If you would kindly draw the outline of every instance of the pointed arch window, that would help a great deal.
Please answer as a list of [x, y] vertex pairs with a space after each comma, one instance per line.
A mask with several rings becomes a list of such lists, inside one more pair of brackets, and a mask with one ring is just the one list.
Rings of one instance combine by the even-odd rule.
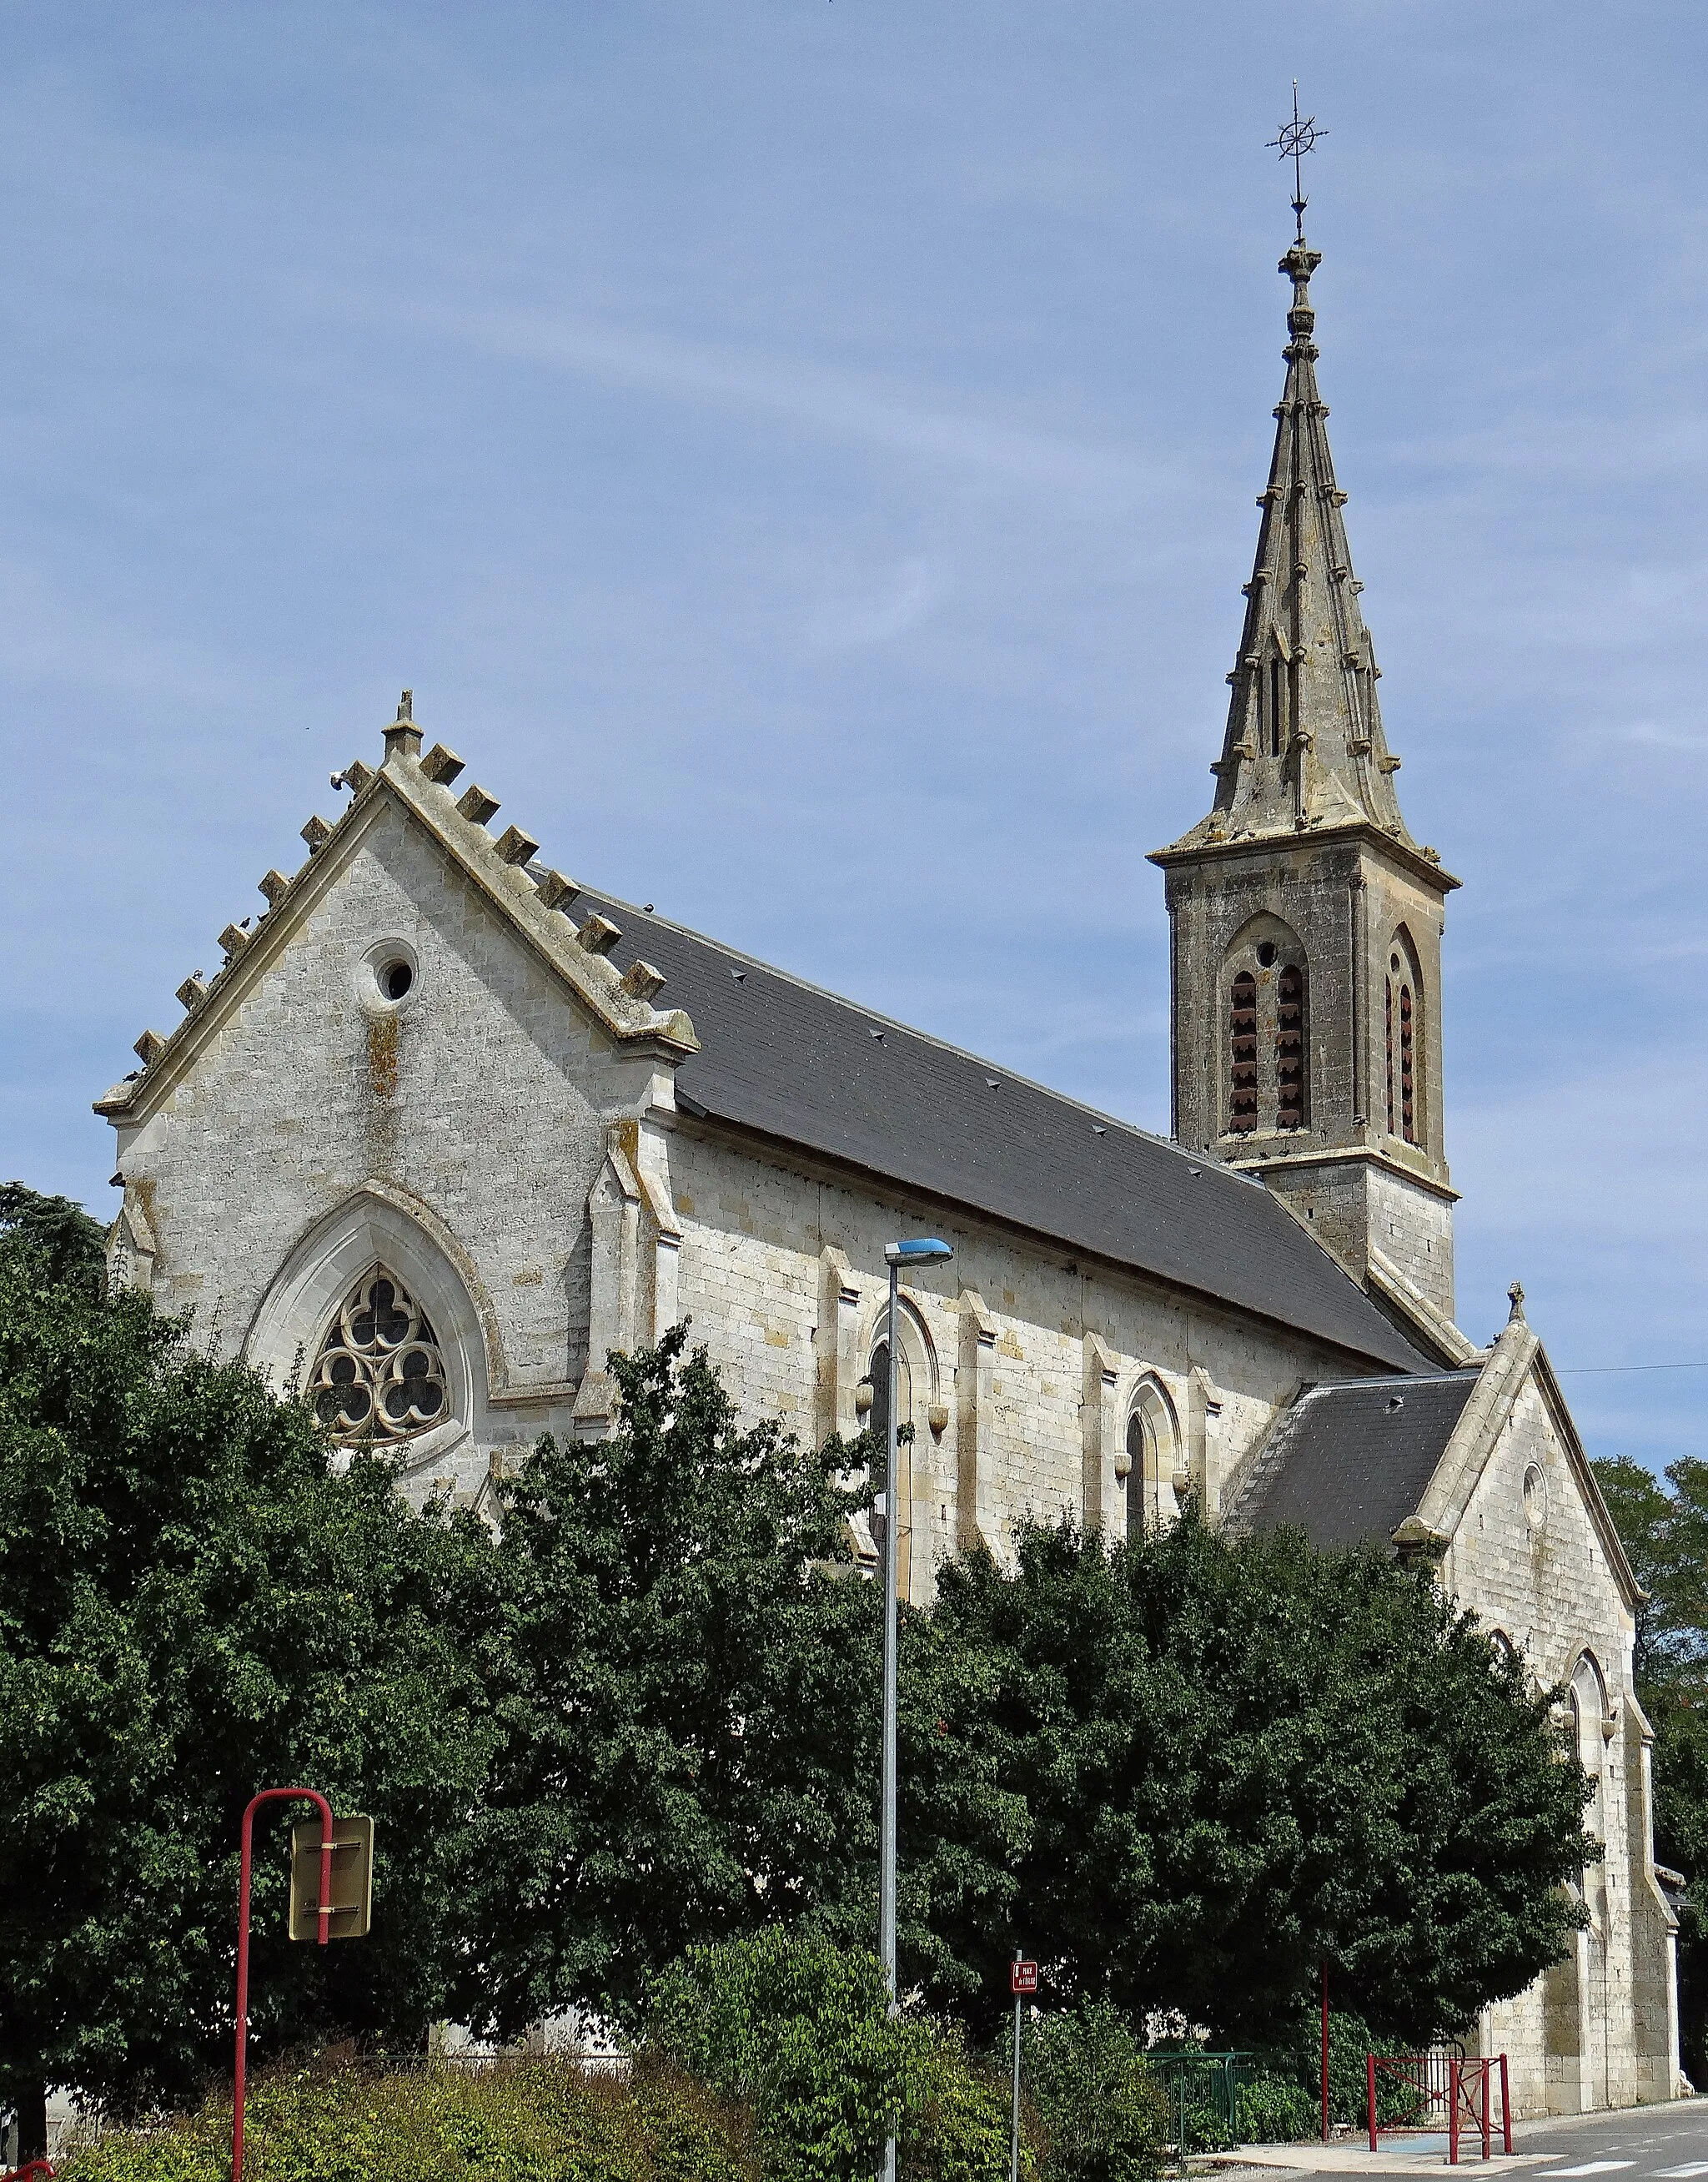
[[1385, 993], [1386, 1132], [1415, 1145], [1418, 1141], [1417, 1124], [1417, 1049], [1418, 1040], [1418, 1007], [1411, 967], [1397, 948], [1391, 953]]
[[382, 1265], [375, 1265], [346, 1293], [321, 1343], [309, 1392], [318, 1419], [341, 1443], [397, 1443], [444, 1422], [449, 1407], [445, 1363], [431, 1324], [400, 1280]]
[[1234, 1133], [1251, 1133], [1257, 1129], [1258, 1119], [1258, 989], [1255, 977], [1247, 970], [1235, 975], [1230, 987], [1230, 1131]]
[[1154, 1472], [1154, 1459], [1148, 1444], [1149, 1433], [1142, 1409], [1135, 1409], [1127, 1421], [1125, 1447], [1129, 1466], [1125, 1482], [1126, 1499], [1126, 1533], [1130, 1542], [1141, 1542], [1146, 1533], [1146, 1507], [1147, 1476]]

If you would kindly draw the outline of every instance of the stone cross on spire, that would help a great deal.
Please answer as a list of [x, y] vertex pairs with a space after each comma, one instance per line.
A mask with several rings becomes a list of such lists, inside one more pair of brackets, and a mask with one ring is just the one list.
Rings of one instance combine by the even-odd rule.
[[1400, 761], [1386, 750], [1376, 691], [1379, 671], [1361, 612], [1342, 512], [1347, 496], [1336, 482], [1316, 374], [1315, 314], [1309, 283], [1322, 258], [1301, 236], [1284, 254], [1278, 269], [1291, 283], [1287, 365], [1268, 485], [1258, 502], [1263, 512], [1237, 664], [1229, 678], [1232, 695], [1213, 811], [1178, 846], [1364, 822], [1411, 845], [1392, 781]]

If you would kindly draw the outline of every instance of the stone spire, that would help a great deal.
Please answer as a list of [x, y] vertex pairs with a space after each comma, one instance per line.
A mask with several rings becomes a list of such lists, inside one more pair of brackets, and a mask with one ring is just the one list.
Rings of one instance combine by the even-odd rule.
[[1308, 284], [1322, 258], [1301, 238], [1283, 255], [1279, 269], [1293, 283], [1285, 383], [1267, 488], [1258, 501], [1263, 513], [1238, 660], [1229, 677], [1232, 695], [1213, 811], [1175, 846], [1300, 833], [1322, 827], [1368, 823], [1416, 850], [1401, 814], [1392, 777], [1401, 761], [1387, 752], [1375, 690], [1379, 672], [1361, 613], [1342, 512], [1347, 496], [1336, 483], [1316, 374], [1315, 317]]
[[1362, 617], [1317, 382], [1310, 279], [1321, 260], [1300, 235], [1280, 262], [1292, 286], [1285, 379], [1260, 530], [1213, 810], [1195, 828], [1151, 858], [1165, 871], [1172, 934], [1174, 1133], [1181, 1144], [1260, 1174], [1325, 1246], [1434, 1353], [1453, 1356], [1451, 1190], [1444, 1146], [1440, 951], [1445, 898], [1458, 883], [1404, 827], [1377, 706], [1377, 670]]

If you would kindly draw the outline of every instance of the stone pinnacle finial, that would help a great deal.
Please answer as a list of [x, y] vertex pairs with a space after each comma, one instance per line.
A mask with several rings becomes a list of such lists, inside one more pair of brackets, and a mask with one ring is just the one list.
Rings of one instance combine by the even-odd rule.
[[395, 755], [418, 759], [421, 745], [421, 731], [412, 720], [412, 690], [406, 687], [401, 692], [395, 722], [385, 728], [384, 734], [387, 761]]
[[1526, 1323], [1524, 1310], [1525, 1293], [1522, 1282], [1515, 1280], [1507, 1291], [1510, 1304], [1509, 1323]]
[[[1314, 330], [1315, 315], [1309, 292], [1309, 280], [1322, 261], [1322, 253], [1310, 248], [1301, 234], [1279, 262], [1278, 270], [1292, 281], [1294, 299], [1288, 313], [1288, 328], [1295, 343], [1308, 343]], [[1290, 360], [1294, 352], [1291, 346], [1285, 353]]]

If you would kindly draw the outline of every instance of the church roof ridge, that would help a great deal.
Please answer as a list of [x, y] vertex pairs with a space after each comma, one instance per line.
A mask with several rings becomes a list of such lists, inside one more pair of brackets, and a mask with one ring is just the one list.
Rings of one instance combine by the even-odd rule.
[[630, 917], [646, 916], [654, 922], [814, 997], [860, 1014], [870, 1022], [920, 1041], [948, 1056], [986, 1071], [999, 1071], [1002, 1084], [1027, 1089], [1085, 1116], [1093, 1126], [1118, 1128], [1186, 1162], [1192, 1171], [1210, 1164], [1219, 1171], [1268, 1195], [1267, 1187], [1258, 1177], [1204, 1154], [1193, 1153], [1173, 1139], [1083, 1100], [970, 1048], [965, 1048], [897, 1017], [705, 933], [599, 889], [589, 889], [606, 906]]
[[1232, 692], [1212, 810], [1199, 824], [1152, 859], [1349, 826], [1371, 828], [1446, 889], [1457, 883], [1440, 870], [1437, 853], [1416, 843], [1404, 822], [1393, 778], [1401, 763], [1387, 747], [1375, 686], [1381, 673], [1363, 615], [1342, 509], [1348, 497], [1336, 477], [1317, 377], [1316, 313], [1309, 284], [1322, 259], [1301, 233], [1283, 254], [1277, 269], [1292, 283], [1283, 386], [1267, 484], [1257, 503], [1263, 511], [1236, 662], [1227, 678]]
[[701, 1043], [674, 1075], [678, 1108], [878, 1178], [890, 1193], [925, 1195], [1047, 1237], [1070, 1255], [1088, 1254], [1270, 1320], [1342, 1353], [1410, 1373], [1428, 1360], [1260, 1181], [848, 999], [611, 894], [595, 894], [686, 997]]

